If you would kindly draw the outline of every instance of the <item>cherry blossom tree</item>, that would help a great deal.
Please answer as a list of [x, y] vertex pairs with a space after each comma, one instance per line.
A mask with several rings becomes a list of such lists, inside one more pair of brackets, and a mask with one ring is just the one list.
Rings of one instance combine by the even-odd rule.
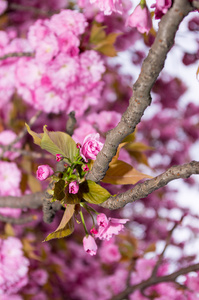
[[[191, 66], [196, 78], [199, 72], [198, 61], [199, 0], [156, 0], [152, 1], [108, 0], [48, 1], [0, 0], [0, 157], [0, 229], [0, 300], [38, 299], [105, 300], [185, 299], [194, 300], [199, 298], [199, 263], [197, 250], [199, 215], [188, 205], [183, 207], [176, 199], [179, 192], [168, 183], [176, 179], [191, 189], [197, 188], [197, 176], [191, 176], [199, 174], [199, 162], [192, 160], [192, 147], [197, 144], [199, 135], [198, 126], [199, 107], [193, 95], [188, 99], [189, 82], [170, 73], [164, 68], [168, 53], [173, 56], [175, 49], [180, 47], [176, 41], [178, 34], [183, 34], [184, 42], [190, 37], [194, 45], [191, 53], [184, 46], [181, 57], [175, 57], [178, 64], [184, 66], [185, 73]], [[185, 26], [187, 32], [181, 33], [180, 24]], [[139, 68], [138, 79], [136, 73]]]

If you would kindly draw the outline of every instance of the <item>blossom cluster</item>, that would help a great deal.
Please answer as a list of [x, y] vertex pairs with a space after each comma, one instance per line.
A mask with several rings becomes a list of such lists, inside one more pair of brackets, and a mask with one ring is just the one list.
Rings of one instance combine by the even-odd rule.
[[[97, 215], [97, 219], [98, 229], [92, 228], [91, 231], [95, 238], [99, 238], [100, 240], [104, 240], [109, 241], [114, 235], [118, 235], [124, 228], [124, 224], [129, 221], [129, 219], [125, 219], [109, 218], [103, 213]], [[83, 242], [84, 250], [91, 255], [91, 256], [96, 255], [97, 249], [97, 245], [94, 238], [90, 235], [86, 235], [83, 240]]]
[[[88, 25], [84, 15], [76, 11], [67, 10], [63, 10], [58, 14], [53, 15], [50, 19], [38, 20], [29, 28], [27, 39], [11, 38], [8, 34], [2, 31], [0, 32], [1, 40], [1, 55], [13, 52], [31, 52], [36, 57], [25, 57], [5, 60], [6, 62], [1, 63], [0, 75], [1, 81], [1, 88], [3, 88], [4, 96], [3, 104], [8, 102], [14, 91], [15, 86], [17, 88], [17, 92], [25, 101], [36, 109], [44, 111], [47, 113], [59, 113], [64, 111], [68, 112], [75, 110], [77, 116], [82, 115], [89, 106], [96, 105], [99, 100], [103, 85], [101, 78], [102, 74], [105, 70], [104, 64], [101, 58], [97, 52], [93, 50], [87, 50], [80, 53], [80, 40], [81, 36], [85, 31], [86, 26]], [[9, 89], [5, 75], [9, 73]]]
[[9, 237], [6, 239], [0, 239], [0, 255], [1, 259], [0, 270], [0, 299], [2, 294], [6, 294], [8, 295], [17, 293], [20, 289], [26, 285], [28, 281], [28, 269], [29, 263], [28, 259], [24, 256], [22, 248], [22, 242], [17, 238], [13, 237]]
[[[0, 196], [17, 196], [17, 197], [21, 195], [20, 184], [22, 176], [21, 171], [15, 162], [0, 161], [0, 183], [1, 181], [0, 190]], [[15, 217], [19, 217], [21, 213], [21, 209], [15, 208], [10, 208], [2, 207], [4, 208], [0, 208], [0, 213], [3, 215]]]

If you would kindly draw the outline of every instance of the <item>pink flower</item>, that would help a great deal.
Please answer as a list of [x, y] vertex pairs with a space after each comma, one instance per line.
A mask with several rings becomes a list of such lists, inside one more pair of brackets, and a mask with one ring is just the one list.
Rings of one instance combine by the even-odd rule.
[[6, 9], [7, 9], [8, 5], [7, 1], [3, 0], [0, 0], [0, 14], [3, 14]]
[[60, 154], [56, 154], [56, 161], [59, 162], [62, 160], [63, 160], [63, 156]]
[[[0, 144], [3, 145], [8, 145], [12, 143], [17, 137], [17, 136], [13, 131], [9, 130], [5, 130], [0, 133]], [[6, 157], [10, 159], [11, 160], [13, 160], [20, 155], [20, 154], [16, 152], [7, 151], [4, 153], [4, 157]], [[22, 143], [18, 142], [13, 145], [16, 148], [20, 148], [21, 144]], [[0, 149], [0, 153], [2, 153], [2, 149]]]
[[83, 145], [81, 149], [81, 154], [85, 161], [87, 162], [89, 158], [90, 159], [95, 160], [97, 155], [101, 150], [103, 146], [104, 145], [100, 142], [99, 141], [99, 134], [98, 133], [94, 134], [90, 134], [84, 138]]
[[119, 251], [118, 247], [115, 243], [114, 245], [114, 239], [109, 240], [111, 241], [104, 240], [99, 250], [99, 254], [102, 262], [107, 264], [119, 261], [121, 259], [121, 255]]
[[153, 4], [151, 7], [151, 8], [155, 8], [155, 19], [160, 19], [165, 13], [166, 15], [166, 13], [171, 6], [172, 2], [171, 0], [156, 0], [156, 4]]
[[78, 181], [74, 181], [70, 183], [69, 186], [69, 193], [76, 194], [77, 194], [79, 190], [79, 186], [77, 182]]
[[53, 175], [54, 172], [52, 168], [48, 165], [40, 165], [38, 168], [37, 172], [36, 173], [37, 180], [38, 178], [41, 182], [42, 181], [46, 179], [50, 176]]
[[148, 34], [152, 26], [152, 22], [150, 13], [147, 6], [146, 6], [142, 9], [140, 5], [138, 5], [133, 12], [128, 18], [126, 22], [126, 26], [135, 27], [136, 27], [139, 32], [143, 34], [144, 33], [146, 32]]
[[120, 0], [90, 0], [91, 5], [92, 4], [95, 3], [99, 8], [100, 10], [104, 12], [105, 15], [109, 15], [113, 13], [111, 12], [116, 12], [122, 14], [122, 1]]
[[89, 169], [87, 165], [86, 165], [82, 167], [84, 172], [90, 171], [89, 170]]
[[111, 239], [113, 235], [118, 235], [124, 228], [124, 224], [130, 219], [121, 219], [111, 218], [107, 218], [105, 214], [102, 213], [97, 216], [97, 222], [99, 226], [98, 231], [98, 233], [94, 236], [102, 240], [109, 240]]
[[97, 250], [97, 246], [95, 241], [93, 237], [90, 235], [86, 236], [85, 236], [83, 240], [83, 246], [85, 251], [91, 255], [91, 256], [96, 255]]
[[28, 282], [28, 271], [29, 263], [28, 259], [24, 255], [23, 250], [23, 246], [21, 242], [18, 238], [13, 237], [9, 237], [6, 239], [0, 239], [0, 255], [1, 259], [0, 270], [0, 294], [1, 294], [0, 299], [5, 299], [1, 297], [3, 294], [11, 296], [6, 299], [12, 299], [11, 295], [16, 293], [22, 289]]

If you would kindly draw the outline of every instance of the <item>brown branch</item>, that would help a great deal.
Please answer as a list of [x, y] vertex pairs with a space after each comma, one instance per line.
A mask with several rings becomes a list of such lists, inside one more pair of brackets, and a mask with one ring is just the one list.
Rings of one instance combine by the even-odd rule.
[[158, 283], [165, 282], [175, 282], [176, 279], [181, 275], [183, 275], [193, 271], [198, 271], [199, 269], [199, 263], [186, 267], [182, 268], [168, 275], [163, 276], [159, 277], [151, 277], [148, 279], [138, 284], [131, 286], [127, 287], [124, 291], [117, 295], [111, 298], [111, 300], [122, 300], [124, 299], [130, 294], [137, 290], [143, 290], [153, 285], [160, 284]]
[[124, 207], [127, 204], [135, 201], [139, 199], [144, 198], [154, 191], [166, 185], [171, 181], [181, 178], [187, 178], [194, 174], [199, 174], [199, 162], [193, 161], [184, 165], [174, 166], [170, 168], [165, 172], [154, 178], [150, 180], [146, 180], [145, 182], [141, 183], [139, 183], [129, 190], [114, 197], [114, 196], [110, 197], [108, 200], [101, 204], [102, 207], [112, 210]]
[[34, 215], [24, 216], [23, 215], [18, 218], [15, 218], [4, 216], [0, 214], [0, 221], [12, 224], [18, 225], [22, 225], [33, 221], [37, 219], [37, 216]]
[[[0, 159], [3, 158], [5, 152], [7, 151], [20, 152], [20, 154], [27, 155], [28, 155], [29, 152], [25, 150], [22, 150], [17, 148], [12, 148], [12, 146], [18, 142], [24, 137], [27, 132], [27, 129], [24, 125], [24, 127], [18, 135], [10, 144], [6, 145], [0, 145], [0, 146], [3, 150], [0, 156]], [[40, 115], [41, 113], [41, 111], [38, 111], [30, 120], [28, 124], [30, 128], [33, 125]], [[40, 155], [39, 157], [37, 152], [35, 156], [33, 152], [31, 154], [32, 157], [40, 158]], [[24, 152], [25, 151], [25, 154]], [[30, 157], [30, 154], [29, 155]]]
[[173, 233], [176, 228], [182, 221], [184, 217], [184, 215], [183, 215], [179, 222], [175, 222], [175, 223], [172, 228], [168, 233], [168, 235], [166, 239], [165, 245], [161, 253], [160, 254], [158, 259], [153, 269], [151, 277], [155, 277], [157, 274], [158, 269], [160, 265], [162, 262], [165, 252], [169, 245], [171, 240], [171, 237]]
[[[111, 210], [120, 208], [126, 205], [126, 204], [145, 197], [154, 191], [162, 187], [163, 187], [171, 181], [176, 179], [183, 178], [187, 178], [193, 174], [199, 174], [199, 162], [192, 161], [190, 163], [178, 166], [174, 166], [169, 169], [165, 172], [158, 176], [150, 180], [138, 184], [132, 189], [115, 197], [111, 196], [108, 200], [101, 204], [102, 207], [106, 208]], [[25, 195], [20, 197], [6, 196], [0, 196], [0, 207], [21, 208], [31, 208], [35, 209], [42, 206], [42, 199], [45, 198], [45, 190], [44, 192], [34, 193], [36, 194]]]
[[48, 17], [52, 16], [55, 12], [48, 12], [31, 6], [27, 6], [15, 3], [11, 3], [9, 6], [9, 8], [13, 10], [24, 11], [30, 12], [35, 14], [36, 15], [45, 16], [43, 17]]
[[45, 192], [37, 192], [37, 193], [26, 195], [20, 197], [8, 196], [1, 196], [0, 199], [0, 207], [21, 208], [22, 210], [23, 208], [27, 208], [36, 209], [42, 206], [42, 200], [45, 196]]
[[146, 108], [150, 105], [151, 101], [150, 92], [159, 74], [163, 68], [166, 57], [174, 42], [175, 35], [181, 22], [186, 15], [194, 9], [188, 0], [175, 0], [171, 9], [162, 18], [159, 24], [159, 29], [155, 41], [151, 48], [147, 57], [143, 62], [140, 75], [133, 87], [133, 96], [131, 97], [129, 106], [126, 111], [122, 116], [120, 123], [113, 129], [107, 133], [106, 140], [103, 148], [98, 155], [92, 169], [87, 178], [96, 182], [100, 181], [105, 175], [112, 157], [116, 154], [117, 148], [124, 138], [134, 131], [136, 126], [140, 121]]
[[68, 118], [66, 126], [66, 130], [67, 134], [69, 134], [71, 136], [73, 135], [74, 129], [76, 122], [75, 113], [76, 112], [72, 111], [68, 114]]
[[191, 1], [193, 2], [191, 3], [194, 8], [198, 10], [199, 10], [199, 0], [193, 0], [195, 1]]
[[8, 58], [17, 57], [34, 57], [34, 53], [32, 52], [11, 52], [13, 53], [9, 53], [4, 55], [0, 57], [0, 60], [4, 60]]
[[[47, 159], [52, 159], [52, 155], [46, 153], [42, 153], [31, 151], [21, 149], [13, 147], [9, 147], [9, 151], [13, 152], [17, 152], [21, 155], [27, 156], [37, 159], [42, 159], [40, 158]], [[3, 149], [4, 152], [7, 151], [7, 145], [0, 145], [0, 148]], [[0, 156], [0, 160], [2, 157], [2, 153]]]

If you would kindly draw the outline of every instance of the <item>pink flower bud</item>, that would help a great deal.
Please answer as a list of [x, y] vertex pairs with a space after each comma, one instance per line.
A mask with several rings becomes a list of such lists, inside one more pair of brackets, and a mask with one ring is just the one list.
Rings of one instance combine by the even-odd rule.
[[79, 143], [77, 143], [76, 146], [79, 150], [81, 148], [81, 144]]
[[78, 181], [74, 181], [70, 183], [69, 186], [69, 193], [76, 194], [77, 194], [79, 190], [79, 186], [77, 182]]
[[141, 33], [145, 33], [146, 32], [148, 34], [152, 26], [152, 22], [150, 13], [147, 6], [146, 6], [142, 9], [140, 5], [138, 5], [133, 12], [128, 18], [126, 22], [126, 26], [135, 27], [136, 27], [139, 32]]
[[37, 179], [39, 179], [41, 181], [45, 180], [45, 179], [54, 174], [54, 172], [52, 168], [48, 165], [40, 165], [37, 170], [36, 175]]
[[97, 155], [101, 150], [103, 146], [104, 145], [100, 142], [99, 141], [99, 135], [98, 133], [96, 134], [91, 134], [87, 135], [83, 142], [83, 145], [81, 149], [81, 155], [87, 163], [88, 159], [90, 159], [95, 160]]
[[97, 234], [98, 232], [98, 230], [94, 228], [93, 227], [90, 231], [91, 234]]
[[89, 169], [87, 165], [86, 165], [82, 167], [84, 172], [90, 171], [89, 170]]
[[63, 160], [63, 156], [60, 154], [56, 154], [56, 161], [58, 162], [62, 160]]
[[95, 255], [96, 255], [97, 250], [97, 246], [95, 241], [93, 237], [90, 235], [86, 236], [85, 236], [83, 240], [83, 246], [85, 251], [92, 256]]

